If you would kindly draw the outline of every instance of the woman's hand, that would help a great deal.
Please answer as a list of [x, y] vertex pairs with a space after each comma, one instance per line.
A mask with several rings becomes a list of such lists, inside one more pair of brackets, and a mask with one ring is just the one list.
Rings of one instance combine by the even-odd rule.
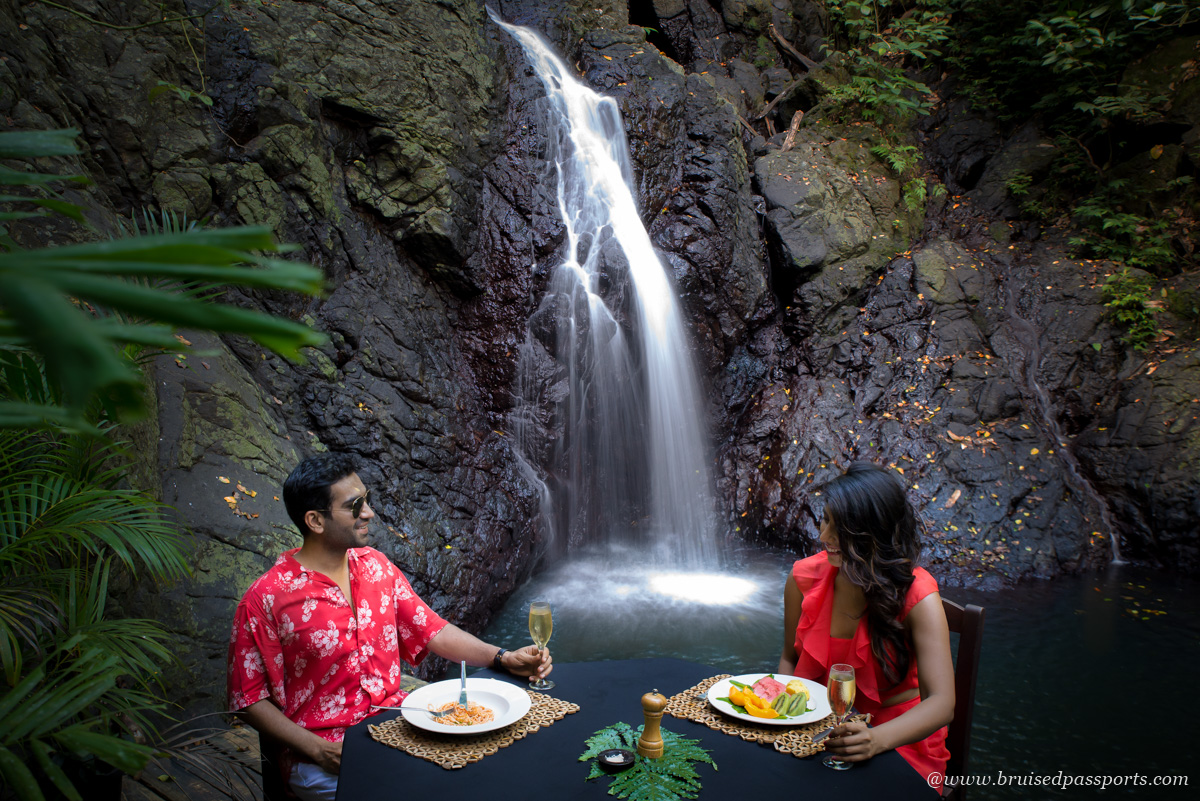
[[836, 727], [826, 740], [826, 751], [839, 759], [848, 762], [865, 761], [888, 749], [875, 737], [876, 730], [869, 728], [864, 721], [851, 721]]
[[535, 674], [540, 678], [545, 678], [552, 670], [552, 658], [548, 648], [540, 651], [532, 644], [513, 651], [508, 652], [501, 658], [504, 667], [511, 675], [534, 678]]

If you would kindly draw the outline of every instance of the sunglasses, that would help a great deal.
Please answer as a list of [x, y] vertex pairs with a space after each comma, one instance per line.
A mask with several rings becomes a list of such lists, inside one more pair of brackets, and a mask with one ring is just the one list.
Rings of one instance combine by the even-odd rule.
[[[358, 497], [353, 500], [349, 508], [354, 519], [358, 519], [361, 515], [364, 507], [368, 501], [370, 491], [368, 488], [363, 495]], [[315, 511], [332, 514], [336, 509], [323, 509]]]

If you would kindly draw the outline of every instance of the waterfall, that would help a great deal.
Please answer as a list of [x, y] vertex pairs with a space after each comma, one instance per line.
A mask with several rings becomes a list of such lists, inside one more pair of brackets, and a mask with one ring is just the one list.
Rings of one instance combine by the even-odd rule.
[[[538, 310], [532, 316], [518, 371], [518, 411], [514, 414], [515, 434], [529, 462], [547, 471], [553, 531], [572, 545], [597, 542], [615, 548], [634, 542], [642, 554], [648, 541], [657, 562], [692, 568], [715, 565], [718, 554], [703, 407], [677, 297], [636, 209], [631, 160], [617, 103], [585, 87], [534, 31], [502, 22], [488, 9], [493, 20], [516, 40], [548, 93], [548, 162], [553, 165], [558, 211], [565, 229], [566, 246]], [[549, 448], [540, 447], [547, 429], [562, 434]], [[539, 409], [555, 408], [555, 421], [539, 420]]]

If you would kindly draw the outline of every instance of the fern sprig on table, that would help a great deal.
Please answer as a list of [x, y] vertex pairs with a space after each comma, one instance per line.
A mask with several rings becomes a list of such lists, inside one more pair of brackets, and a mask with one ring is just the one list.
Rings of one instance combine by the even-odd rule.
[[[627, 798], [633, 801], [675, 801], [680, 798], [695, 799], [701, 787], [700, 777], [693, 766], [695, 762], [704, 762], [718, 768], [705, 749], [699, 747], [699, 741], [681, 737], [664, 729], [661, 733], [664, 741], [664, 755], [658, 759], [647, 759], [637, 755], [634, 766], [627, 770], [611, 775], [613, 780], [608, 793], [619, 798]], [[596, 760], [601, 752], [614, 748], [627, 749], [636, 752], [636, 744], [643, 727], [635, 730], [626, 723], [620, 722], [597, 732], [587, 740], [587, 750], [580, 756], [580, 761]], [[593, 761], [587, 780], [607, 775], [597, 761]]]

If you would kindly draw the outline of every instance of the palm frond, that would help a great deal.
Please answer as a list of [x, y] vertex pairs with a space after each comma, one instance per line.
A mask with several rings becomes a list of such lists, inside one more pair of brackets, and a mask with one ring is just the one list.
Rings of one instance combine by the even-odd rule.
[[259, 796], [255, 789], [261, 786], [259, 757], [256, 753], [231, 751], [220, 746], [220, 738], [229, 732], [226, 727], [194, 727], [195, 721], [208, 717], [221, 717], [220, 712], [189, 719], [164, 732], [161, 740], [155, 744], [156, 756], [151, 764], [153, 769], [174, 775], [178, 766], [217, 789], [222, 789], [229, 798], [250, 800]]
[[43, 654], [42, 644], [47, 638], [47, 634], [56, 627], [61, 611], [56, 594], [52, 590], [34, 583], [28, 576], [4, 577], [6, 581], [0, 588], [0, 667], [9, 685], [15, 684], [22, 671], [26, 649], [36, 657]]
[[40, 740], [34, 740], [29, 744], [42, 771], [62, 794], [70, 801], [83, 801], [82, 796], [66, 774], [52, 758], [53, 749], [46, 743]]
[[188, 564], [179, 549], [180, 535], [163, 515], [164, 505], [134, 491], [105, 489], [79, 483], [63, 477], [49, 477], [0, 488], [0, 564], [17, 563], [40, 569], [46, 567], [48, 555], [58, 552], [78, 553], [84, 550], [100, 557], [109, 550], [133, 573], [143, 566], [155, 578], [163, 580], [186, 575]]
[[68, 588], [61, 618], [62, 628], [68, 631], [86, 647], [91, 647], [116, 656], [121, 667], [139, 686], [145, 687], [154, 682], [164, 665], [175, 661], [175, 656], [166, 643], [170, 634], [154, 620], [125, 618], [117, 620], [105, 619], [106, 607], [112, 562], [110, 558], [101, 561], [90, 570], [73, 570], [67, 581]]

